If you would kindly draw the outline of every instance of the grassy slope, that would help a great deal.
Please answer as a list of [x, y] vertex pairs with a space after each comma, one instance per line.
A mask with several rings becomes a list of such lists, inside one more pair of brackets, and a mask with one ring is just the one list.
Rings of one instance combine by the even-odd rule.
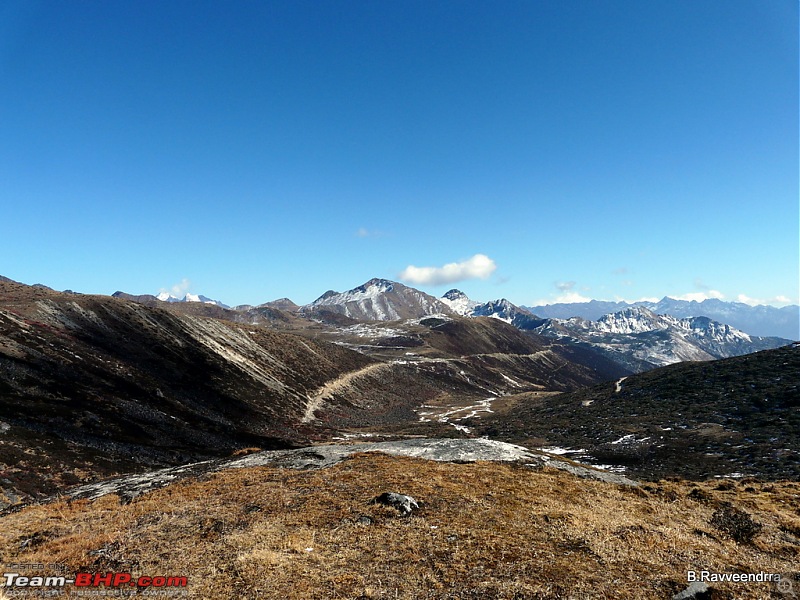
[[[688, 569], [722, 572], [796, 572], [800, 549], [800, 483], [723, 482], [700, 483], [662, 482], [636, 489], [580, 480], [561, 472], [533, 471], [521, 466], [490, 464], [446, 464], [372, 454], [358, 455], [328, 470], [294, 471], [271, 468], [232, 470], [170, 486], [121, 505], [116, 497], [32, 506], [0, 518], [0, 551], [6, 562], [64, 563], [70, 572], [132, 571], [135, 575], [186, 575], [189, 579], [189, 597], [198, 599], [317, 598], [667, 598], [685, 587]], [[738, 543], [710, 522], [723, 501], [745, 511], [763, 526], [751, 543]], [[369, 504], [370, 499], [387, 490], [413, 495], [423, 507], [406, 519], [391, 509]], [[779, 598], [770, 583], [718, 585], [715, 598]], [[372, 525], [357, 523], [361, 516], [371, 517]]]

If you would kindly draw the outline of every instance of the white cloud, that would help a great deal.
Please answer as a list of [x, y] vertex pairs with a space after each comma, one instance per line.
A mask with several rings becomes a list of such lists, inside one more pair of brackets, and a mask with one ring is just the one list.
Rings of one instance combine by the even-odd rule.
[[737, 297], [737, 301], [751, 306], [766, 305], [786, 305], [792, 303], [792, 299], [784, 295], [778, 295], [772, 298], [762, 299], [750, 297], [744, 294], [739, 294]]
[[[575, 281], [556, 281], [552, 284], [561, 294], [544, 299], [540, 299], [531, 304], [533, 306], [542, 306], [560, 303], [578, 303], [589, 302], [591, 298], [584, 296], [578, 292], [573, 290], [576, 285]], [[580, 288], [584, 291], [589, 291], [589, 287], [585, 287]]]
[[689, 293], [678, 296], [672, 296], [674, 299], [688, 301], [694, 301], [701, 302], [708, 299], [723, 299], [725, 295], [720, 292], [715, 290], [710, 290], [706, 291]]
[[531, 306], [544, 306], [561, 303], [582, 303], [591, 301], [593, 298], [586, 297], [577, 292], [568, 292], [557, 296], [553, 296], [549, 298], [541, 298], [529, 304]]
[[486, 255], [477, 254], [467, 260], [456, 263], [450, 263], [440, 267], [417, 267], [409, 264], [398, 276], [401, 280], [420, 285], [434, 285], [447, 284], [472, 279], [487, 279], [497, 268], [496, 263]]
[[559, 290], [563, 292], [568, 292], [572, 290], [577, 283], [574, 281], [570, 281], [568, 282], [556, 282], [555, 287]]
[[635, 299], [631, 299], [627, 298], [617, 295], [614, 296], [614, 301], [619, 302], [625, 302], [629, 304], [633, 304], [639, 302], [649, 302], [656, 303], [661, 299], [657, 297], [642, 297]]
[[737, 297], [738, 302], [744, 303], [753, 306], [755, 306], [764, 303], [756, 299], [751, 298], [744, 294], [739, 294]]
[[592, 299], [584, 296], [577, 292], [569, 292], [560, 295], [553, 300], [554, 303], [577, 303], [588, 302]]
[[373, 230], [361, 227], [353, 234], [357, 237], [362, 238], [375, 238], [384, 237], [384, 232], [377, 230]]
[[180, 282], [174, 285], [170, 288], [161, 288], [159, 292], [167, 292], [171, 295], [175, 297], [179, 298], [183, 297], [187, 293], [191, 286], [191, 281], [187, 278], [183, 278]]

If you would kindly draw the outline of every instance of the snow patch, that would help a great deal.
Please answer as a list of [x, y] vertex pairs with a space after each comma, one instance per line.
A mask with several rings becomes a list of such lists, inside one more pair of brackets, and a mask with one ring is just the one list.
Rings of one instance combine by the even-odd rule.
[[638, 443], [646, 441], [650, 439], [650, 437], [645, 437], [637, 440], [634, 434], [629, 434], [622, 437], [615, 441], [611, 442], [612, 445], [622, 444], [624, 445]]

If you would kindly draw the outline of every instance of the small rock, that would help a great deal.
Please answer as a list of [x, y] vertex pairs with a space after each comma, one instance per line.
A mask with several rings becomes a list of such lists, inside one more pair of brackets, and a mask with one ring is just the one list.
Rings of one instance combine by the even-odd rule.
[[403, 517], [410, 515], [412, 511], [419, 508], [417, 501], [412, 497], [407, 495], [390, 492], [385, 492], [371, 501], [370, 504], [382, 504], [397, 509]]
[[711, 600], [712, 597], [711, 590], [706, 583], [694, 581], [685, 590], [673, 596], [672, 600]]
[[365, 515], [361, 515], [356, 521], [357, 524], [362, 525], [370, 525], [373, 523], [373, 519], [370, 517]]

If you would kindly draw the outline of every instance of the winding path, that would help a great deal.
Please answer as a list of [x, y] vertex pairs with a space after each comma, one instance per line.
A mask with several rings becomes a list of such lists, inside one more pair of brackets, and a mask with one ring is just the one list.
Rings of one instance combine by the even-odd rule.
[[349, 386], [354, 379], [368, 375], [385, 369], [392, 366], [388, 363], [375, 363], [358, 370], [349, 372], [335, 379], [328, 382], [318, 389], [309, 400], [303, 417], [302, 422], [307, 423], [315, 419], [314, 413], [321, 408], [325, 399]]

